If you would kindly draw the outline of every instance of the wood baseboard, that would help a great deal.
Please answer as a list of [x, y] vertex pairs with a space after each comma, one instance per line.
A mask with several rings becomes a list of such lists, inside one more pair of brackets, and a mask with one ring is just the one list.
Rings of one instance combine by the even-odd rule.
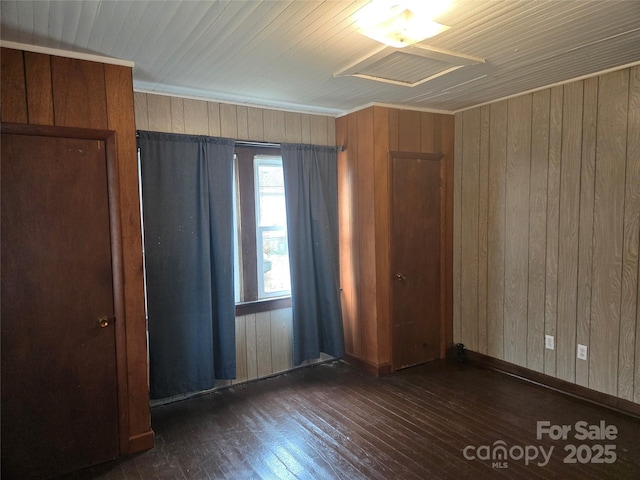
[[[469, 361], [479, 364], [485, 367], [511, 375], [518, 378], [559, 392], [583, 400], [617, 411], [636, 418], [640, 418], [640, 404], [633, 402], [600, 392], [517, 365], [492, 357], [476, 352], [465, 350], [466, 355]], [[456, 354], [453, 354], [448, 358], [452, 358]]]
[[154, 441], [155, 435], [152, 429], [148, 431], [137, 435], [129, 437], [129, 454], [132, 454], [152, 449], [154, 446]]
[[371, 375], [378, 377], [388, 375], [392, 373], [392, 365], [390, 364], [375, 365], [364, 360], [345, 353], [343, 356], [343, 360], [347, 363]]

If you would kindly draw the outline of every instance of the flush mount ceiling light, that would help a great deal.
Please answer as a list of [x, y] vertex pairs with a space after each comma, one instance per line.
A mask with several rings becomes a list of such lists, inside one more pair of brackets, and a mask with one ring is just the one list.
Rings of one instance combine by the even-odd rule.
[[396, 48], [400, 48], [417, 43], [427, 38], [432, 37], [450, 28], [450, 27], [437, 23], [433, 19], [445, 12], [450, 6], [451, 0], [373, 0], [357, 12], [355, 17], [358, 28], [358, 32], [377, 41]]

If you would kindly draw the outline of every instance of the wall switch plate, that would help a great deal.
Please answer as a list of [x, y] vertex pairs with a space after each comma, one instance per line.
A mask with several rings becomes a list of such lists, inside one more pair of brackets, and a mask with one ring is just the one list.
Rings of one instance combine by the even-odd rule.
[[545, 335], [545, 348], [550, 350], [554, 350], [554, 336], [550, 335]]
[[583, 360], [587, 360], [587, 346], [580, 344], [578, 344], [577, 349], [577, 358]]

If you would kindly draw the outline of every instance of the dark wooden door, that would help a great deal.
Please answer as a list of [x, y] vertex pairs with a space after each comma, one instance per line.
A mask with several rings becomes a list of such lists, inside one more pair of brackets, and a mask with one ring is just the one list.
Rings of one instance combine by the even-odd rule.
[[441, 298], [442, 286], [441, 277], [442, 231], [441, 155], [419, 154], [399, 154], [391, 154], [391, 193], [392, 197], [391, 214], [391, 253], [392, 293], [391, 304], [393, 348], [393, 368], [397, 369], [419, 364], [439, 358], [443, 315]]
[[[2, 478], [28, 478], [54, 475], [117, 457], [119, 452], [115, 338], [113, 321], [114, 311], [114, 285], [112, 271], [110, 219], [105, 141], [2, 133], [1, 162], [1, 277], [2, 299], [1, 313], [2, 409]], [[106, 326], [98, 324], [101, 316], [110, 320]]]

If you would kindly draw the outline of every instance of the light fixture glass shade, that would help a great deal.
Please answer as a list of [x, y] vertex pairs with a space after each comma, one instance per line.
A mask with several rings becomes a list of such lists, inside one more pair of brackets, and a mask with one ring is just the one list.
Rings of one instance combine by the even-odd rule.
[[433, 21], [434, 16], [442, 12], [445, 8], [446, 1], [439, 2], [440, 9], [433, 9], [434, 2], [422, 0], [418, 2], [407, 0], [402, 1], [374, 0], [357, 12], [356, 23], [359, 27], [357, 31], [362, 34], [387, 45], [400, 48], [419, 42], [427, 38], [432, 37], [450, 28], [446, 26]]

